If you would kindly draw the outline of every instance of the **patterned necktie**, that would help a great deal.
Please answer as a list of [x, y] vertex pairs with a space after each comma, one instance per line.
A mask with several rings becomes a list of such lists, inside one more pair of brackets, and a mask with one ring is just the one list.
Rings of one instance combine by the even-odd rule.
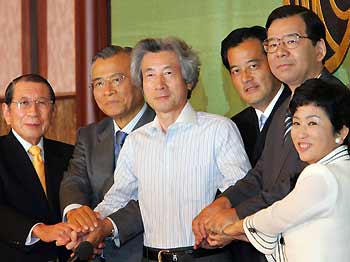
[[44, 163], [41, 154], [41, 149], [40, 147], [35, 145], [36, 146], [31, 146], [29, 150], [28, 151], [33, 157], [33, 158], [32, 162], [37, 174], [43, 188], [45, 192], [45, 194], [47, 194], [46, 189], [45, 170]]
[[291, 114], [289, 110], [287, 110], [284, 123], [284, 141], [285, 141], [287, 137], [289, 132], [290, 132], [292, 125], [292, 118]]
[[120, 151], [128, 134], [122, 131], [118, 131], [116, 132], [116, 136], [115, 153], [115, 162], [117, 161], [119, 154]]

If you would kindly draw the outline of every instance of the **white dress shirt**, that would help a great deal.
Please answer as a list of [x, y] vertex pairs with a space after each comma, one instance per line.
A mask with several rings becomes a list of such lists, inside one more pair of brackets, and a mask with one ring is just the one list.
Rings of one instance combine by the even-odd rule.
[[340, 146], [326, 156], [317, 163], [307, 166], [300, 175], [294, 188], [285, 198], [262, 210], [244, 219], [244, 230], [250, 242], [261, 252], [267, 255], [268, 261], [297, 262], [308, 262], [312, 261], [323, 262], [336, 262], [349, 261], [350, 255], [350, 228], [349, 224], [350, 216], [350, 158], [346, 146]]
[[258, 109], [255, 109], [256, 114], [258, 119], [259, 127], [260, 132], [262, 130], [274, 107], [282, 93], [284, 89], [285, 88], [283, 84], [282, 84], [279, 90], [266, 108], [263, 112]]
[[222, 191], [243, 177], [250, 168], [249, 161], [245, 152], [240, 134], [234, 123], [227, 118], [202, 112], [195, 112], [188, 102], [176, 121], [169, 127], [167, 132], [163, 133], [157, 118], [152, 122], [140, 128], [129, 135], [120, 153], [114, 176], [114, 184], [105, 196], [103, 201], [95, 208], [104, 217], [124, 206], [132, 199], [139, 200], [140, 207], [144, 225], [144, 244], [149, 247], [158, 248], [171, 248], [191, 246], [195, 243], [192, 231], [192, 220], [202, 209], [214, 200], [217, 189]]

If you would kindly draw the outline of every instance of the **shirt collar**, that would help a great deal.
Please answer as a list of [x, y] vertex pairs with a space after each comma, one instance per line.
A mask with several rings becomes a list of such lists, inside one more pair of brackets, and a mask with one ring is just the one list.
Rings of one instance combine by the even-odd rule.
[[263, 113], [267, 120], [268, 116], [269, 117], [277, 101], [281, 95], [285, 87], [282, 83], [281, 86], [279, 90], [269, 104], [266, 108], [264, 112], [258, 109], [254, 109], [257, 115], [259, 121]]
[[327, 155], [317, 162], [322, 164], [327, 165], [333, 162], [340, 160], [350, 160], [350, 157], [348, 151], [348, 147], [345, 145], [341, 145], [335, 149]]
[[[33, 145], [25, 140], [13, 129], [12, 128], [12, 132], [17, 139], [23, 147], [27, 153], [28, 151], [29, 150], [32, 145], [33, 147]], [[43, 153], [43, 138], [42, 136], [38, 144], [36, 145], [39, 146], [41, 149]]]
[[113, 118], [114, 131], [115, 131], [114, 133], [121, 130], [122, 131], [125, 133], [130, 134], [133, 130], [136, 125], [141, 118], [142, 116], [145, 112], [147, 108], [146, 102], [141, 109], [136, 115], [124, 128], [120, 129], [120, 128], [117, 124]]
[[[174, 123], [169, 126], [169, 129], [173, 127], [174, 126], [176, 126], [181, 123], [190, 124], [195, 124], [197, 121], [197, 114], [196, 112], [188, 101], [187, 102], [182, 110], [180, 114]], [[156, 116], [152, 122], [151, 121], [150, 128], [154, 131], [159, 130], [161, 131], [162, 130], [158, 119], [157, 114]]]

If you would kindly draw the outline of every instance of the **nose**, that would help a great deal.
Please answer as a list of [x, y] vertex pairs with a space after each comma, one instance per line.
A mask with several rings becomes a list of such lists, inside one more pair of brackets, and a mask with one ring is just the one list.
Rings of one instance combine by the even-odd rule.
[[26, 109], [27, 114], [33, 115], [37, 115], [39, 110], [38, 107], [38, 105], [33, 101], [31, 101], [29, 106], [27, 110]]
[[113, 95], [116, 91], [113, 87], [110, 81], [108, 80], [106, 80], [105, 83], [104, 90], [104, 94], [107, 96]]
[[283, 41], [280, 41], [278, 45], [277, 46], [276, 52], [274, 53], [278, 56], [276, 57], [282, 57], [287, 56], [289, 52]]
[[156, 80], [154, 84], [155, 84], [154, 88], [157, 89], [159, 89], [160, 90], [165, 88], [165, 80], [163, 75], [160, 75], [156, 77]]
[[242, 77], [242, 82], [245, 83], [246, 83], [252, 80], [253, 78], [253, 77], [251, 73], [247, 68], [246, 70], [242, 70], [242, 75], [241, 73]]

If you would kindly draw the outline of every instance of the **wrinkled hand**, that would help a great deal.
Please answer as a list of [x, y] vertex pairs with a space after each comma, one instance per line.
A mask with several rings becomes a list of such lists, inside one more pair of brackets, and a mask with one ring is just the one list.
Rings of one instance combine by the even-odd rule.
[[207, 238], [208, 246], [209, 244], [211, 248], [221, 248], [225, 246], [230, 243], [233, 239], [233, 237], [227, 235], [222, 233], [217, 233], [211, 232]]
[[71, 232], [81, 230], [76, 226], [72, 224], [66, 223], [57, 223], [59, 224], [52, 225], [38, 224], [38, 225], [34, 227], [32, 232], [33, 236], [38, 238], [42, 240], [40, 241], [46, 242], [50, 242], [57, 241], [61, 243], [67, 243], [71, 240], [70, 239]]
[[67, 214], [67, 220], [68, 222], [77, 226], [81, 227], [82, 231], [84, 232], [93, 231], [98, 225], [100, 216], [99, 213], [95, 212], [89, 207], [85, 205], [75, 209], [70, 210]]
[[245, 220], [239, 220], [233, 224], [226, 226], [223, 231], [225, 235], [229, 236], [233, 239], [240, 240], [244, 241], [249, 242], [244, 232], [243, 221]]
[[99, 221], [97, 227], [94, 227], [94, 230], [89, 232], [71, 232], [71, 237], [70, 235], [71, 240], [67, 245], [66, 243], [66, 247], [68, 250], [72, 250], [74, 251], [79, 245], [82, 241], [87, 241], [91, 243], [94, 247], [94, 254], [100, 254], [105, 246], [103, 242], [105, 237], [109, 235], [113, 228], [112, 223], [107, 219], [103, 219], [105, 220]]
[[195, 236], [195, 240], [194, 249], [196, 249], [200, 246], [202, 242], [207, 240], [206, 239], [208, 236], [208, 232], [205, 227], [206, 222], [214, 215], [222, 210], [226, 209], [231, 207], [231, 203], [229, 201], [226, 197], [220, 197], [201, 211], [194, 219], [192, 222], [192, 230]]
[[228, 225], [235, 223], [239, 219], [237, 215], [236, 210], [233, 208], [228, 208], [220, 210], [205, 221], [205, 230], [208, 232], [212, 233], [221, 234], [223, 233], [223, 229]]

